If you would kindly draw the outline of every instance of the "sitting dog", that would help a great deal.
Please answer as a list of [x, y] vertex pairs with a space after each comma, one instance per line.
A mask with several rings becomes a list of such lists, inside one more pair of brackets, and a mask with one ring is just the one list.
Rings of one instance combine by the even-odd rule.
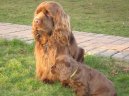
[[71, 87], [73, 88], [76, 93], [77, 96], [117, 96], [115, 90], [111, 81], [109, 80], [102, 74], [96, 70], [89, 67], [76, 61], [74, 59], [67, 55], [60, 55], [62, 56], [58, 56], [56, 60], [56, 64], [53, 65], [51, 69], [51, 72], [56, 75], [63, 85], [66, 84], [67, 84]]
[[68, 15], [66, 14], [61, 5], [55, 2], [49, 1], [45, 1], [38, 5], [38, 6], [35, 11], [34, 18], [32, 24], [32, 32], [35, 42], [35, 52], [36, 70], [36, 76], [42, 81], [47, 82], [49, 82], [47, 83], [56, 81], [57, 78], [51, 72], [51, 68], [52, 64], [55, 64], [55, 59], [57, 55], [64, 54], [64, 55], [68, 54], [73, 57], [73, 58], [79, 62], [83, 62], [84, 51], [85, 50], [79, 47], [78, 47], [77, 43], [71, 29], [70, 24], [70, 20]]

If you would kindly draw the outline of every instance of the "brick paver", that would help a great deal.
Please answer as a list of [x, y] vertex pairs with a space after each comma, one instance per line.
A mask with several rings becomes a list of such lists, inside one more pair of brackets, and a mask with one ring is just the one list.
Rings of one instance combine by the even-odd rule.
[[[83, 47], [85, 50], [86, 54], [95, 55], [104, 56], [121, 60], [124, 60], [129, 62], [129, 38], [122, 37], [118, 36], [107, 35], [103, 34], [90, 33], [86, 32], [82, 32], [74, 31], [74, 35], [79, 46]], [[0, 38], [5, 38], [10, 40], [15, 38], [18, 39], [22, 40], [28, 43], [32, 43], [33, 41], [32, 35], [31, 32], [31, 26], [23, 25], [14, 24], [8, 23], [0, 23]]]

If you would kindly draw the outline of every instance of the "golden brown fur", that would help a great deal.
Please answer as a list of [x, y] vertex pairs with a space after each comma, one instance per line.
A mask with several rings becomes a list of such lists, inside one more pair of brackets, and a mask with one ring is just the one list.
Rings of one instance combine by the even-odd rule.
[[66, 54], [71, 56], [76, 59], [76, 60], [81, 62], [83, 61], [84, 51], [83, 49], [78, 47], [75, 39], [71, 31], [70, 24], [69, 16], [65, 13], [62, 7], [58, 4], [54, 2], [48, 1], [41, 3], [37, 8], [35, 12], [34, 17], [32, 24], [32, 33], [35, 40], [35, 50], [36, 68], [36, 74], [39, 79], [43, 81], [53, 81], [57, 79], [57, 77], [52, 74], [50, 70], [52, 65], [55, 64], [56, 55], [57, 56], [61, 54]]
[[53, 74], [55, 74], [61, 82], [63, 84], [67, 84], [71, 86], [75, 91], [77, 95], [78, 96], [116, 96], [116, 94], [115, 90], [111, 81], [109, 80], [102, 74], [96, 70], [84, 65], [85, 64], [78, 64], [80, 63], [74, 60], [74, 59], [69, 56], [65, 55], [61, 55], [63, 56], [59, 56], [56, 60], [56, 64], [52, 66], [51, 70]]

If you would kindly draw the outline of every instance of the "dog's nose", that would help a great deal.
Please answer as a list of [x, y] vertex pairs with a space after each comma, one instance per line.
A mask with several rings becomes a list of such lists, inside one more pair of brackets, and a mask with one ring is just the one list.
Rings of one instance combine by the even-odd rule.
[[41, 20], [39, 18], [35, 18], [34, 20], [35, 24], [39, 24], [37, 25], [41, 24]]

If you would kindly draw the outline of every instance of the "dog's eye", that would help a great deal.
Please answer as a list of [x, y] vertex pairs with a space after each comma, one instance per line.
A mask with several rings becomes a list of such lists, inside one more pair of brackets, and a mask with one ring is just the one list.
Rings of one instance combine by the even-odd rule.
[[48, 17], [50, 17], [50, 15], [48, 11], [46, 9], [45, 14], [45, 16]]
[[70, 63], [68, 62], [65, 63], [66, 67], [70, 67]]

